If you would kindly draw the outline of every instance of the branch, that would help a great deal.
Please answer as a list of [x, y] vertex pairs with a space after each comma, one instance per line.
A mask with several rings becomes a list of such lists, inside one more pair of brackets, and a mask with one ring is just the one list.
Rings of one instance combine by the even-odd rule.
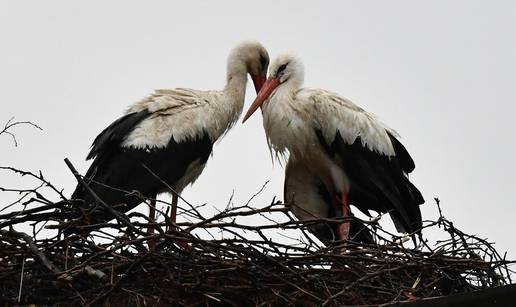
[[0, 132], [0, 137], [2, 134], [6, 134], [12, 137], [15, 147], [19, 146], [16, 137], [14, 133], [10, 131], [13, 127], [20, 125], [28, 125], [33, 127], [42, 131], [43, 129], [37, 125], [29, 121], [14, 121], [14, 117], [11, 117], [6, 123], [3, 128]]

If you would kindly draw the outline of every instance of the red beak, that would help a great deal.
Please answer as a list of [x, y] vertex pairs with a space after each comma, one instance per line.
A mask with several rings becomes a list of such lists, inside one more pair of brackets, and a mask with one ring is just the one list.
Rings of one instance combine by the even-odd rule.
[[258, 93], [264, 84], [266, 80], [266, 76], [264, 75], [251, 75], [251, 77], [253, 81], [256, 92], [257, 93]]
[[272, 93], [280, 84], [279, 78], [269, 77], [265, 82], [258, 93], [256, 98], [248, 110], [245, 116], [244, 115], [243, 124], [267, 99]]

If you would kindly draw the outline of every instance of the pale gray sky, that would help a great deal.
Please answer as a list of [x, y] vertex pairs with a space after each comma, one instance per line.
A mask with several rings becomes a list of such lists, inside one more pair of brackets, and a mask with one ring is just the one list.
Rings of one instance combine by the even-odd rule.
[[[262, 41], [272, 57], [285, 51], [294, 51], [304, 60], [306, 68], [306, 85], [325, 88], [339, 93], [377, 115], [402, 135], [402, 140], [415, 159], [417, 167], [411, 179], [424, 193], [427, 203], [422, 207], [424, 216], [434, 219], [436, 212], [432, 198], [439, 196], [445, 214], [460, 228], [498, 242], [498, 248], [516, 258], [516, 245], [513, 241], [515, 207], [514, 196], [516, 142], [513, 127], [516, 75], [516, 6], [510, 1], [333, 1], [89, 1], [80, 3], [64, 1], [0, 1], [0, 124], [12, 117], [36, 122], [44, 129], [43, 133], [23, 126], [15, 130], [20, 144], [15, 148], [7, 136], [0, 137], [0, 165], [12, 165], [20, 168], [43, 171], [47, 178], [70, 194], [76, 183], [62, 161], [67, 156], [84, 173], [89, 164], [83, 160], [94, 137], [106, 126], [118, 117], [128, 105], [147, 95], [155, 88], [186, 87], [201, 89], [220, 89], [224, 84], [227, 52], [240, 41], [251, 39]], [[234, 189], [236, 203], [247, 200], [268, 179], [271, 183], [254, 204], [268, 204], [274, 195], [282, 198], [283, 171], [280, 165], [273, 166], [267, 148], [259, 114], [243, 125], [239, 124], [217, 145], [205, 171], [194, 186], [185, 190], [183, 196], [194, 203], [205, 203], [224, 207]], [[25, 184], [1, 173], [0, 185]], [[249, 85], [246, 108], [254, 97], [254, 92]], [[4, 203], [12, 197], [0, 193], [0, 202]]]

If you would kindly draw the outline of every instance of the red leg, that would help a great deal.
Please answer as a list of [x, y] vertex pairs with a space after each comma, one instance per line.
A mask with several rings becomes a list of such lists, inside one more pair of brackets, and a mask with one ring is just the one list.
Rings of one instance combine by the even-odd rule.
[[[178, 195], [177, 194], [173, 192], [172, 195], [172, 200], [170, 216], [170, 223], [176, 224], [177, 211], [178, 197]], [[189, 245], [186, 242], [182, 241], [176, 241], [177, 244], [181, 247], [186, 250], [190, 250], [191, 249]], [[174, 227], [176, 226], [171, 226]], [[168, 228], [167, 231], [169, 230]]]
[[178, 200], [178, 195], [175, 193], [173, 193], [172, 196], [172, 206], [171, 210], [170, 217], [171, 222], [176, 223], [177, 208]]
[[[155, 215], [156, 209], [155, 211], [156, 202], [155, 200], [151, 200], [150, 202], [149, 211], [149, 221], [150, 223], [154, 223], [156, 221], [155, 219]], [[153, 239], [151, 239], [147, 241], [150, 250], [154, 250], [156, 245], [156, 241]], [[147, 230], [147, 234], [150, 235], [154, 234], [154, 228], [150, 227], [148, 227]]]
[[[338, 233], [341, 240], [348, 240], [349, 238], [350, 226], [350, 222], [349, 221], [343, 223], [338, 226]], [[347, 201], [347, 195], [344, 191], [341, 196], [342, 216], [345, 217], [349, 217], [350, 215], [350, 210]]]
[[[170, 213], [169, 222], [175, 224], [176, 222], [177, 210], [178, 196], [177, 194], [173, 192], [172, 195], [172, 200]], [[171, 228], [169, 227], [171, 226], [167, 225], [167, 231]]]

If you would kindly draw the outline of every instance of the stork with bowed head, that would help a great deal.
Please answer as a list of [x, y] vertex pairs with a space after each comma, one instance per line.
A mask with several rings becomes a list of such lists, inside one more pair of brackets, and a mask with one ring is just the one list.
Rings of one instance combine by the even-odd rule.
[[[424, 200], [419, 190], [409, 181], [408, 174], [414, 170], [415, 165], [410, 155], [398, 139], [397, 133], [376, 119], [375, 116], [337, 94], [321, 89], [302, 88], [304, 77], [304, 67], [297, 57], [288, 54], [276, 58], [270, 68], [269, 76], [244, 118], [244, 123], [260, 106], [262, 110], [263, 123], [269, 146], [279, 156], [289, 155], [286, 172], [285, 185], [285, 201], [292, 201], [294, 205], [293, 213], [299, 218], [342, 216], [346, 217], [351, 216], [350, 203], [369, 216], [369, 210], [390, 214], [398, 231], [408, 233], [417, 232], [421, 228], [422, 220], [419, 206]], [[332, 233], [336, 234], [338, 239], [345, 240], [361, 231], [359, 227], [354, 227], [348, 222], [342, 222]], [[330, 236], [327, 231], [314, 229], [315, 233], [326, 242]]]
[[[172, 191], [172, 207], [170, 211], [170, 221], [175, 224], [178, 196], [187, 185], [193, 183], [201, 174], [212, 151], [214, 143], [222, 137], [237, 121], [243, 109], [248, 72], [251, 76], [257, 93], [266, 79], [269, 57], [265, 48], [259, 42], [247, 42], [239, 45], [230, 52], [227, 63], [226, 85], [222, 91], [205, 91], [182, 88], [157, 90], [148, 97], [130, 106], [124, 115], [112, 123], [95, 138], [87, 158], [93, 161], [85, 176], [86, 181], [95, 194], [107, 204], [122, 213], [130, 210], [142, 202], [140, 195], [151, 199], [149, 216], [151, 220], [155, 219], [155, 198], [158, 193]], [[110, 213], [95, 204], [95, 199], [83, 186], [78, 185], [72, 197], [83, 200], [82, 208], [87, 214], [83, 215], [89, 224], [102, 223], [115, 218]]]

